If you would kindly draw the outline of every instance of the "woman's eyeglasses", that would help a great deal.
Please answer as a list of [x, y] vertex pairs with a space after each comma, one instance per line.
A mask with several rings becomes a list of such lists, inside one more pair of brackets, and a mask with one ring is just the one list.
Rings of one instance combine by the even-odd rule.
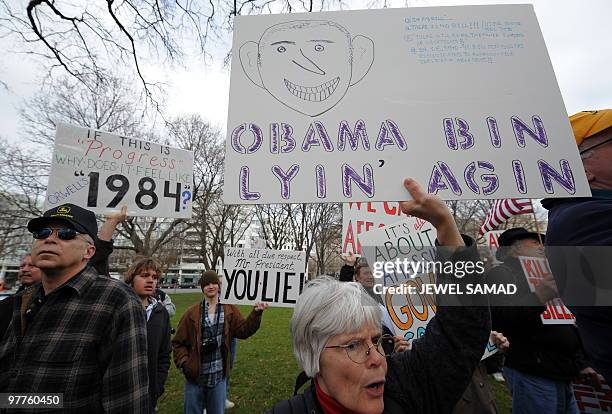
[[62, 240], [71, 240], [75, 238], [79, 233], [75, 230], [71, 228], [58, 228], [60, 229], [52, 228], [42, 228], [32, 231], [33, 238], [38, 239], [45, 239], [51, 236], [55, 232], [57, 233], [57, 237]]
[[344, 348], [350, 360], [358, 364], [364, 363], [370, 354], [372, 348], [374, 348], [380, 355], [385, 356], [393, 353], [395, 344], [394, 337], [390, 335], [382, 335], [377, 341], [370, 346], [365, 342], [367, 341], [361, 339], [352, 341], [348, 344], [342, 345], [325, 346], [325, 348]]

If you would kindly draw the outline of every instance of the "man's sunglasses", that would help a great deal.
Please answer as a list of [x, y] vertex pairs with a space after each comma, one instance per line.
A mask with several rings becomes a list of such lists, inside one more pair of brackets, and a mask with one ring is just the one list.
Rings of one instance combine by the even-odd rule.
[[57, 229], [51, 228], [42, 228], [32, 231], [33, 238], [38, 239], [45, 239], [51, 236], [55, 232], [57, 233], [57, 237], [62, 240], [71, 240], [75, 238], [79, 233], [75, 230], [71, 228], [61, 228]]

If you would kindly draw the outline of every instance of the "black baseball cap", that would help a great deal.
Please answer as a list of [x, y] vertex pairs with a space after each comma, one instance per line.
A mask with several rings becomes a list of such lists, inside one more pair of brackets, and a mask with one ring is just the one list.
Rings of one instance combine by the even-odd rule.
[[496, 252], [496, 256], [497, 260], [504, 261], [506, 257], [508, 249], [502, 247], [507, 247], [512, 245], [515, 241], [525, 239], [534, 239], [539, 241], [540, 237], [543, 244], [546, 236], [545, 235], [534, 232], [529, 231], [524, 228], [520, 227], [506, 230], [499, 236], [498, 241], [498, 246], [500, 246]]
[[45, 227], [48, 222], [55, 220], [60, 220], [66, 222], [79, 233], [88, 234], [95, 240], [97, 239], [97, 234], [98, 230], [96, 217], [93, 212], [73, 204], [64, 204], [44, 212], [42, 217], [35, 218], [29, 221], [27, 227], [30, 232]]

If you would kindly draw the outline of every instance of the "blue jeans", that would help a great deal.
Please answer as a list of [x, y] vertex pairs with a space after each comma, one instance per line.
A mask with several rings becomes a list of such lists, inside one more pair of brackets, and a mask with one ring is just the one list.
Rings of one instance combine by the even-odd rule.
[[216, 386], [211, 388], [205, 387], [201, 387], [200, 385], [186, 381], [184, 395], [184, 414], [201, 414], [205, 408], [207, 414], [223, 414], [225, 406], [226, 386], [226, 381], [222, 379]]
[[[233, 369], [234, 361], [236, 353], [237, 345], [237, 338], [233, 337], [232, 338], [231, 342], [230, 357], [230, 369]], [[226, 399], [229, 392], [230, 378], [229, 374], [226, 379]]]
[[526, 374], [508, 367], [503, 367], [503, 374], [507, 381], [507, 385], [512, 398], [512, 414], [578, 414], [578, 409], [571, 385], [570, 381], [556, 381]]

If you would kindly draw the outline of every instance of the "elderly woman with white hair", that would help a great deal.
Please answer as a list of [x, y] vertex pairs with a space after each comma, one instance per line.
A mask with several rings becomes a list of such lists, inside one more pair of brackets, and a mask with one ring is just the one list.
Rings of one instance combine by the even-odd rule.
[[[308, 377], [312, 378], [312, 385], [302, 394], [277, 404], [269, 413], [314, 414], [450, 413], [466, 388], [483, 353], [490, 333], [490, 316], [486, 300], [481, 300], [482, 306], [446, 307], [439, 304], [436, 315], [430, 322], [423, 337], [414, 341], [409, 351], [387, 355], [384, 342], [389, 339], [381, 334], [381, 311], [377, 304], [358, 283], [341, 282], [328, 278], [320, 278], [312, 281], [307, 285], [297, 302], [291, 324], [294, 354]], [[404, 182], [413, 199], [400, 204], [403, 212], [429, 221], [437, 228], [438, 246], [446, 246], [450, 261], [478, 261], [478, 255], [473, 240], [461, 236], [445, 203], [437, 197], [425, 193], [416, 181], [407, 178]]]

